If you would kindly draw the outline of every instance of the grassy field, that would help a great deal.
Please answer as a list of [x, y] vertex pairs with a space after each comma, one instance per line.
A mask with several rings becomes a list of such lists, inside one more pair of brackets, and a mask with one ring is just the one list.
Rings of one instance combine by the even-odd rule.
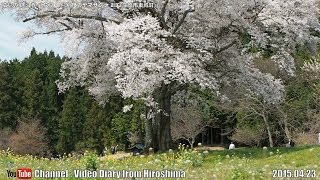
[[[73, 172], [76, 169], [91, 169], [120, 171], [124, 170], [141, 171], [145, 169], [160, 170], [183, 170], [186, 174], [186, 179], [219, 179], [217, 180], [241, 179], [245, 180], [250, 179], [273, 179], [273, 170], [279, 170], [276, 175], [284, 177], [286, 175], [299, 176], [291, 179], [305, 179], [306, 175], [312, 177], [315, 170], [317, 176], [309, 179], [320, 179], [320, 146], [304, 146], [292, 148], [270, 148], [266, 150], [251, 148], [241, 148], [233, 150], [222, 150], [204, 151], [200, 150], [196, 151], [190, 151], [182, 148], [178, 151], [146, 156], [133, 157], [121, 156], [122, 155], [99, 157], [92, 153], [86, 153], [86, 155], [81, 157], [74, 157], [70, 156], [57, 159], [35, 158], [31, 156], [18, 156], [6, 151], [0, 152], [0, 180], [13, 179], [8, 177], [7, 170], [16, 171], [17, 168], [24, 167], [28, 167], [33, 170], [37, 169], [46, 170], [68, 170], [69, 174], [69, 178], [63, 179], [87, 179], [85, 178], [75, 178]], [[103, 178], [90, 178], [93, 179], [105, 179]], [[42, 178], [33, 178], [37, 180]], [[276, 178], [279, 179], [286, 179], [284, 178]]]

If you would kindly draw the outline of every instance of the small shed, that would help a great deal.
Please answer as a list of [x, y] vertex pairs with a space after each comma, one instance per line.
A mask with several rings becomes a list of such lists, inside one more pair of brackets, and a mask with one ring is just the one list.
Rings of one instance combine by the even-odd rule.
[[140, 143], [137, 143], [135, 144], [131, 147], [127, 149], [131, 150], [134, 156], [142, 153], [143, 149], [144, 149], [144, 145]]

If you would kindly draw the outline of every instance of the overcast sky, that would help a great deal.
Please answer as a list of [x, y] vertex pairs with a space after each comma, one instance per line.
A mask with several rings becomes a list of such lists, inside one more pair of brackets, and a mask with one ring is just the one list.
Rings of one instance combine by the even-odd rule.
[[16, 22], [13, 17], [8, 14], [0, 14], [0, 60], [10, 60], [15, 58], [19, 59], [23, 59], [29, 55], [32, 47], [35, 47], [37, 51], [43, 52], [45, 50], [49, 51], [52, 50], [56, 53], [63, 55], [63, 51], [62, 46], [58, 37], [53, 35], [47, 36], [48, 35], [39, 36], [31, 40], [26, 43], [21, 43], [19, 44], [18, 40], [20, 36], [18, 35], [32, 25], [20, 22]]

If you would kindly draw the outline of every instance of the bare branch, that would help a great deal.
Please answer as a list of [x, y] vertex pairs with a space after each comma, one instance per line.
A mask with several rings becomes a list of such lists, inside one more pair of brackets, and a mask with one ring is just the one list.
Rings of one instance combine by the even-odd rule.
[[74, 26], [77, 26], [78, 24], [69, 18], [65, 18], [65, 20], [66, 20]]
[[71, 29], [65, 28], [67, 29], [62, 29], [54, 30], [46, 32], [39, 32], [33, 33], [36, 35], [49, 35], [49, 34], [61, 32], [73, 30]]
[[73, 29], [68, 25], [66, 23], [60, 22], [59, 23], [64, 26], [69, 30]]
[[235, 40], [230, 43], [221, 48], [217, 49], [204, 49], [207, 51], [213, 54], [214, 55], [216, 55], [230, 48], [238, 42]]
[[104, 17], [98, 16], [81, 15], [62, 14], [43, 14], [39, 15], [36, 15], [34, 16], [23, 20], [23, 22], [27, 22], [33, 20], [41, 18], [49, 17], [54, 18], [64, 17], [84, 19], [90, 19], [99, 21], [110, 22], [110, 21], [114, 22], [118, 24], [122, 22], [121, 21], [113, 19], [109, 19]]
[[106, 32], [104, 27], [104, 23], [105, 22], [101, 21], [102, 33], [103, 36], [107, 35], [106, 34]]
[[217, 50], [213, 51], [213, 55], [214, 53], [215, 55], [220, 53], [221, 52], [222, 52], [230, 48], [238, 42], [235, 40], [233, 41], [229, 44], [228, 44], [225, 46]]
[[170, 28], [168, 27], [166, 22], [164, 18], [165, 13], [167, 5], [169, 1], [170, 0], [166, 0], [163, 5], [162, 10], [161, 8], [160, 14], [158, 13], [156, 11], [156, 14], [158, 14], [158, 17], [160, 21], [160, 25], [165, 29], [166, 29], [166, 30]]
[[246, 17], [243, 19], [250, 19], [248, 20], [252, 19], [251, 23], [255, 22], [259, 15], [263, 10], [265, 7], [266, 6], [263, 6], [259, 9], [257, 9], [259, 10], [250, 17]]
[[163, 18], [166, 10], [166, 8], [168, 4], [169, 0], [167, 0], [165, 1], [160, 13], [160, 14]]
[[171, 128], [171, 132], [173, 140], [185, 139], [186, 140], [190, 143], [191, 147], [192, 148], [193, 148], [193, 144], [195, 140], [196, 136], [204, 131], [208, 124], [203, 118], [203, 116], [202, 112], [201, 112], [195, 108], [190, 106], [184, 107], [180, 107], [176, 105], [172, 106], [173, 115], [172, 113]]
[[194, 10], [190, 9], [186, 10], [183, 14], [183, 17], [181, 18], [177, 25], [174, 29], [172, 33], [173, 34], [175, 34], [181, 26], [183, 23], [185, 19], [190, 12], [194, 12]]

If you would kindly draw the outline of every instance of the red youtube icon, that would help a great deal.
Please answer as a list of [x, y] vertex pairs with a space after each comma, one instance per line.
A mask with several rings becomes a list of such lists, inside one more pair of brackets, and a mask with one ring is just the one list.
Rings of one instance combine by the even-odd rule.
[[32, 177], [32, 170], [29, 168], [21, 168], [17, 169], [17, 173], [16, 171], [17, 177], [19, 179], [31, 179]]

